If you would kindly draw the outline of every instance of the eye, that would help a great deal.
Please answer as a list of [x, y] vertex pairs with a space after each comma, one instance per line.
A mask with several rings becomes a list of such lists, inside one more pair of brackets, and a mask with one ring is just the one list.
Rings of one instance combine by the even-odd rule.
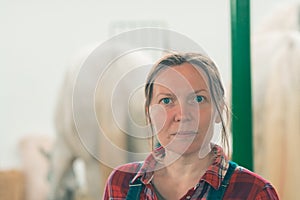
[[163, 98], [159, 101], [163, 104], [168, 105], [172, 103], [172, 99], [170, 98]]
[[196, 103], [200, 103], [204, 101], [206, 99], [202, 96], [198, 95], [194, 98], [194, 100]]

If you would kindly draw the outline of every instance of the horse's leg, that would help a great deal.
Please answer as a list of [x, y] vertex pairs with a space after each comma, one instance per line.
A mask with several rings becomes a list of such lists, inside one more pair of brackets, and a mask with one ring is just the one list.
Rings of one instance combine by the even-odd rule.
[[66, 176], [66, 174], [72, 167], [74, 156], [62, 138], [58, 138], [53, 148], [53, 151], [51, 159], [51, 171], [50, 176], [51, 188], [49, 196], [49, 200], [62, 200], [65, 192], [63, 185], [62, 187], [63, 180]]
[[103, 191], [101, 191], [101, 183], [103, 182], [103, 178], [101, 177], [100, 172], [99, 161], [93, 158], [91, 158], [86, 160], [85, 161], [86, 178], [87, 184], [87, 192], [91, 199], [96, 200], [98, 200], [102, 198], [102, 195]]

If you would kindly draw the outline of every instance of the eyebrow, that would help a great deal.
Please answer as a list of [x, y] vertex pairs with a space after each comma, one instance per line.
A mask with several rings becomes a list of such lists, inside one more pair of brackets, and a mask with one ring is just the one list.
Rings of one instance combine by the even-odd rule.
[[158, 93], [156, 96], [156, 97], [161, 96], [171, 96], [169, 97], [175, 96], [171, 93]]
[[206, 92], [209, 93], [208, 90], [204, 89], [198, 89], [200, 90], [195, 90], [194, 93]]

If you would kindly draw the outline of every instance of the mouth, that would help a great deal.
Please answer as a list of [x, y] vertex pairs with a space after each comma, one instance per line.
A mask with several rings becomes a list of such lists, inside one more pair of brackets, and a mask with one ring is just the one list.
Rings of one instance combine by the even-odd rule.
[[176, 136], [180, 136], [178, 137], [183, 136], [181, 137], [188, 136], [193, 136], [197, 134], [197, 132], [195, 131], [178, 131], [180, 132], [176, 132], [170, 135]]

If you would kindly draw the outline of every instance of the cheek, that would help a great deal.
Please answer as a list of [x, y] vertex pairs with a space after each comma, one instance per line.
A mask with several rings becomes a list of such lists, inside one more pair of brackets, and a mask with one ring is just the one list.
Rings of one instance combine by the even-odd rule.
[[207, 130], [209, 126], [213, 125], [215, 120], [214, 114], [213, 114], [211, 109], [209, 108], [205, 109], [204, 109], [200, 111], [200, 117], [199, 122], [200, 128], [205, 129]]
[[167, 119], [167, 115], [166, 111], [161, 105], [157, 104], [155, 105], [150, 106], [149, 112], [152, 123], [155, 133], [156, 134], [160, 132], [163, 128], [165, 124]]

